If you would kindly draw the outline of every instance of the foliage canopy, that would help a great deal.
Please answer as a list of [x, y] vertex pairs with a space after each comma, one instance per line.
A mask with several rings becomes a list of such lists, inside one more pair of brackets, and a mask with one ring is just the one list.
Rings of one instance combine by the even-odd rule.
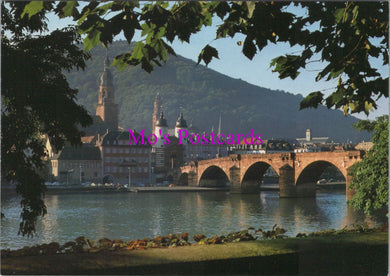
[[372, 211], [384, 208], [388, 206], [388, 189], [389, 155], [388, 151], [389, 135], [389, 119], [387, 115], [376, 118], [378, 119], [373, 122], [366, 120], [360, 121], [354, 125], [360, 130], [366, 130], [374, 133], [372, 138], [373, 146], [367, 153], [361, 162], [354, 164], [350, 169], [349, 173], [354, 176], [351, 183], [350, 188], [355, 190], [355, 194], [349, 202], [354, 207], [357, 209], [361, 209], [368, 213]]
[[[321, 103], [330, 108], [343, 108], [344, 114], [362, 112], [368, 113], [377, 106], [375, 101], [382, 96], [388, 97], [388, 77], [384, 78], [372, 64], [375, 59], [382, 59], [384, 65], [388, 65], [388, 2], [254, 2], [250, 1], [232, 2], [213, 2], [181, 1], [171, 3], [164, 1], [149, 2], [141, 4], [135, 1], [92, 2], [80, 9], [77, 1], [56, 3], [51, 2], [31, 1], [23, 11], [31, 16], [40, 10], [53, 11], [60, 17], [71, 16], [78, 23], [79, 33], [85, 35], [84, 46], [86, 51], [101, 43], [107, 47], [119, 33], [123, 33], [129, 44], [132, 40], [136, 31], [141, 31], [142, 40], [137, 42], [133, 50], [119, 55], [113, 63], [122, 69], [128, 65], [141, 65], [144, 70], [151, 72], [154, 66], [166, 61], [168, 54], [176, 54], [170, 45], [175, 39], [189, 43], [191, 36], [209, 25], [218, 17], [222, 22], [217, 29], [215, 39], [220, 39], [241, 34], [245, 37], [242, 51], [245, 56], [250, 59], [270, 43], [288, 42], [291, 46], [300, 45], [303, 49], [300, 54], [279, 56], [272, 60], [271, 66], [281, 79], [288, 77], [294, 79], [298, 76], [301, 69], [311, 62], [322, 61], [325, 67], [317, 74], [316, 81], [323, 79], [335, 81], [335, 91], [325, 98], [321, 91], [311, 93], [301, 103], [301, 108], [316, 107]], [[207, 65], [214, 58], [218, 58], [218, 50], [207, 43], [199, 55], [198, 62], [204, 61]], [[303, 15], [297, 15], [289, 10], [293, 7], [301, 10]]]

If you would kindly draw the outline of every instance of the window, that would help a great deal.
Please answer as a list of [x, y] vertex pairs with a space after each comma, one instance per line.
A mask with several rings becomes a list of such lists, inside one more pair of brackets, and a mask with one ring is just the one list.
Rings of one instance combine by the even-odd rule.
[[130, 151], [129, 147], [128, 149], [127, 147], [125, 150], [125, 153], [129, 153]]
[[97, 177], [98, 176], [98, 172], [94, 172], [94, 177]]
[[117, 149], [115, 148], [113, 148], [112, 153], [117, 153]]
[[105, 152], [107, 153], [111, 153], [111, 149], [109, 148], [105, 148]]

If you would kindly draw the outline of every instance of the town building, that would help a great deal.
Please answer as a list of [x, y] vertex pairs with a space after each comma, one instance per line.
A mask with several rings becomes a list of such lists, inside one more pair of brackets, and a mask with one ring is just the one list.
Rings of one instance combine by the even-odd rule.
[[242, 139], [238, 145], [230, 145], [228, 148], [230, 154], [259, 154], [274, 153], [289, 152], [293, 152], [294, 150], [291, 144], [287, 140], [277, 139], [264, 140], [260, 141], [255, 138], [252, 142], [251, 138], [245, 138], [247, 139]]
[[306, 131], [306, 137], [304, 138], [296, 138], [297, 142], [298, 141], [301, 146], [308, 145], [312, 145], [325, 144], [329, 142], [329, 137], [312, 137], [311, 131], [312, 130], [308, 129]]
[[[140, 140], [137, 144], [133, 142], [129, 145], [129, 131], [109, 131], [100, 138], [99, 147], [101, 151], [102, 161], [102, 167], [103, 183], [113, 183], [130, 184], [131, 186], [148, 185], [152, 183], [152, 170], [151, 147], [146, 138], [143, 144]], [[133, 130], [134, 136], [139, 138], [139, 133]]]
[[[179, 132], [180, 130], [188, 132], [188, 137], [185, 139], [181, 139], [181, 143], [183, 147], [183, 158], [177, 158], [178, 161], [174, 163], [180, 165], [179, 160], [183, 160], [183, 164], [191, 161], [209, 159], [228, 155], [228, 150], [226, 144], [223, 145], [213, 144], [210, 139], [208, 144], [203, 146], [201, 142], [197, 143], [195, 142], [191, 143], [190, 140], [191, 135], [197, 135], [201, 137], [205, 132], [199, 129], [193, 125], [192, 120], [189, 126], [184, 118], [183, 112], [180, 112], [174, 128], [169, 129], [167, 124], [163, 127], [163, 131], [171, 137], [179, 138]], [[153, 124], [153, 133], [157, 134], [156, 130], [160, 132], [160, 128], [157, 129], [156, 127], [160, 118], [157, 114], [161, 114], [161, 104], [162, 102], [161, 97], [158, 93], [154, 101]], [[153, 150], [156, 155], [156, 168], [160, 168], [164, 162], [163, 151], [161, 145], [156, 145]], [[220, 118], [218, 132], [214, 134], [217, 135], [221, 133], [221, 116]], [[177, 147], [181, 145], [176, 144], [175, 152], [182, 152]], [[164, 116], [164, 123], [168, 123], [167, 122]]]
[[92, 146], [83, 144], [82, 146], [77, 147], [66, 144], [64, 148], [56, 153], [52, 153], [52, 156], [50, 160], [50, 170], [54, 181], [64, 184], [80, 184], [86, 182], [101, 182], [101, 158], [99, 148]]
[[359, 143], [355, 146], [356, 151], [357, 150], [369, 151], [372, 148], [373, 144], [373, 142], [365, 142], [363, 141]]

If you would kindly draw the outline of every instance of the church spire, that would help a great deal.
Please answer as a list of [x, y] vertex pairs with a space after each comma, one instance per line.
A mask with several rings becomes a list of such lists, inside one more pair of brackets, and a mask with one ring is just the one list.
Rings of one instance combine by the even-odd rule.
[[104, 70], [108, 70], [109, 66], [110, 66], [110, 62], [108, 56], [108, 51], [106, 51], [106, 56], [104, 62]]
[[106, 125], [109, 130], [118, 130], [118, 117], [119, 113], [117, 104], [115, 102], [115, 89], [113, 83], [113, 78], [109, 68], [110, 66], [110, 62], [107, 51], [104, 62], [104, 70], [100, 78], [100, 83], [98, 100], [98, 104], [96, 110], [96, 115], [100, 116], [103, 121]]
[[104, 71], [101, 76], [101, 79], [100, 86], [109, 87], [113, 87], [113, 79], [109, 68], [110, 66], [110, 61], [108, 57], [108, 53], [106, 51], [106, 56], [104, 62]]

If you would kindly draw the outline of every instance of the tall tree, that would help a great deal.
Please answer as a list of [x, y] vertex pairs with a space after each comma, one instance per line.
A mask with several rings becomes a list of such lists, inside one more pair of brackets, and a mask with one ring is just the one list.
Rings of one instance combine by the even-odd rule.
[[82, 52], [76, 44], [79, 38], [73, 29], [67, 29], [54, 31], [47, 35], [43, 34], [47, 29], [44, 13], [40, 12], [31, 17], [21, 16], [26, 3], [20, 2], [14, 2], [6, 3], [2, 2], [1, 13], [3, 26], [1, 36], [2, 55], [1, 59], [2, 69], [2, 80], [1, 84], [2, 98], [1, 168], [3, 178], [17, 183], [16, 192], [22, 196], [21, 205], [22, 209], [19, 233], [26, 235], [33, 235], [37, 217], [46, 214], [46, 209], [43, 199], [45, 190], [44, 179], [38, 174], [38, 170], [43, 167], [43, 159], [46, 154], [42, 134], [47, 134], [50, 140], [56, 148], [61, 148], [66, 140], [74, 144], [81, 144], [81, 133], [77, 126], [86, 126], [92, 122], [91, 118], [83, 108], [75, 103], [77, 90], [70, 88], [62, 71], [74, 68], [84, 69], [85, 65], [85, 60], [90, 56]]
[[364, 212], [369, 213], [374, 210], [387, 208], [388, 204], [388, 192], [389, 188], [388, 184], [389, 160], [388, 144], [389, 142], [389, 119], [387, 115], [376, 118], [376, 120], [372, 122], [367, 120], [359, 121], [355, 126], [360, 130], [366, 130], [374, 133], [372, 138], [373, 146], [366, 154], [361, 162], [354, 164], [350, 169], [349, 173], [354, 176], [351, 183], [350, 188], [355, 190], [355, 194], [349, 202], [354, 208], [364, 210]]

